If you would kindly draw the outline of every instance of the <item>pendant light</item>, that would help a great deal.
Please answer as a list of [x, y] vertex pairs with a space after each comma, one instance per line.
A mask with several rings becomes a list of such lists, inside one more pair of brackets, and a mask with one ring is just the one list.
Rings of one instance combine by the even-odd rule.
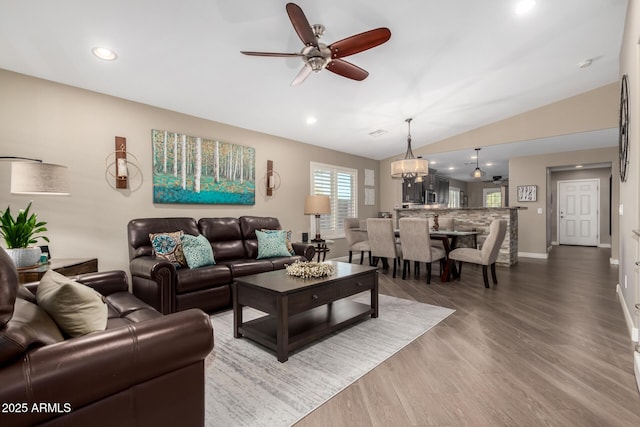
[[412, 151], [411, 144], [410, 124], [413, 118], [409, 118], [405, 120], [408, 124], [407, 149], [404, 159], [396, 160], [391, 163], [391, 175], [393, 179], [400, 179], [411, 184], [418, 178], [428, 175], [428, 160], [415, 157]]
[[480, 169], [479, 166], [479, 152], [482, 148], [475, 148], [476, 154], [476, 166], [475, 170], [471, 173], [471, 177], [475, 179], [480, 179], [487, 174], [486, 173], [486, 172]]

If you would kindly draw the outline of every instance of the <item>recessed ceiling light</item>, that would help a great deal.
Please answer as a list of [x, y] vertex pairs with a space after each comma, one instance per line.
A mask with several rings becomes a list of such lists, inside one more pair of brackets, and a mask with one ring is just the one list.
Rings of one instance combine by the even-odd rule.
[[575, 168], [583, 168], [583, 165], [576, 165]]
[[449, 167], [448, 170], [453, 170], [456, 168], [452, 167]]
[[438, 162], [431, 160], [429, 160], [429, 164], [432, 165], [436, 164]]
[[93, 54], [100, 59], [108, 61], [112, 61], [116, 59], [117, 59], [117, 53], [112, 50], [108, 48], [102, 47], [95, 47], [91, 50]]
[[515, 9], [515, 13], [518, 15], [522, 15], [527, 13], [531, 11], [537, 2], [534, 0], [520, 0], [516, 5]]
[[312, 125], [316, 123], [317, 121], [317, 119], [315, 117], [311, 116], [309, 117], [307, 117], [306, 122], [308, 125]]
[[484, 165], [489, 166], [493, 166], [493, 163], [487, 163]]
[[592, 63], [592, 61], [591, 59], [587, 59], [587, 60], [582, 61], [578, 63], [578, 67], [581, 68], [585, 68], [589, 67]]

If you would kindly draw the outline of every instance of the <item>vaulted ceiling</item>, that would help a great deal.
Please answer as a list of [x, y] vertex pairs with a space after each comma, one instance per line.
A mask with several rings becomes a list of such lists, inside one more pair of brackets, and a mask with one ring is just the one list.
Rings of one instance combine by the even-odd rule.
[[[618, 59], [627, 0], [538, 0], [529, 14], [515, 14], [516, 0], [397, 0], [351, 0], [297, 1], [311, 24], [323, 24], [327, 29], [321, 41], [328, 44], [377, 27], [388, 27], [392, 35], [387, 43], [345, 59], [371, 73], [364, 81], [354, 81], [324, 70], [297, 86], [289, 85], [303, 65], [300, 58], [251, 57], [240, 54], [241, 50], [297, 53], [303, 48], [281, 1], [213, 0], [116, 0], [99, 2], [82, 0], [13, 0], [0, 3], [0, 67], [5, 69], [249, 129], [379, 160], [404, 152], [407, 131], [405, 119], [413, 116], [412, 133], [415, 148], [617, 81]], [[90, 51], [100, 45], [117, 51], [118, 59], [109, 63], [95, 58]], [[579, 65], [588, 60], [592, 65], [581, 69]], [[313, 125], [306, 122], [310, 116], [317, 120]]]

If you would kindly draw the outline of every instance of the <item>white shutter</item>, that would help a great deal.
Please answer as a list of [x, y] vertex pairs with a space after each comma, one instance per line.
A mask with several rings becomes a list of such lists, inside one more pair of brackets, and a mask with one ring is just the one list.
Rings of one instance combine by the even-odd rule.
[[[331, 204], [331, 215], [322, 215], [320, 219], [321, 235], [326, 238], [331, 238], [344, 237], [344, 227], [343, 229], [344, 218], [351, 217], [357, 217], [357, 170], [353, 169], [311, 162], [311, 194], [320, 195], [329, 195]], [[315, 219], [311, 219], [311, 235], [315, 234]]]

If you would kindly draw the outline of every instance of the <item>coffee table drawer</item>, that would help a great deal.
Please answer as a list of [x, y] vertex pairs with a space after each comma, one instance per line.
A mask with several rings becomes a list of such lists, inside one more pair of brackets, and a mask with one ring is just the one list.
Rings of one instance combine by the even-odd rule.
[[375, 284], [375, 275], [366, 275], [345, 280], [339, 284], [338, 289], [338, 297], [340, 298], [345, 297], [359, 293], [368, 290], [373, 289]]
[[336, 299], [336, 286], [332, 285], [327, 286], [323, 286], [299, 292], [289, 295], [288, 300], [288, 308], [289, 314], [293, 314], [311, 309], [318, 306], [330, 303]]

